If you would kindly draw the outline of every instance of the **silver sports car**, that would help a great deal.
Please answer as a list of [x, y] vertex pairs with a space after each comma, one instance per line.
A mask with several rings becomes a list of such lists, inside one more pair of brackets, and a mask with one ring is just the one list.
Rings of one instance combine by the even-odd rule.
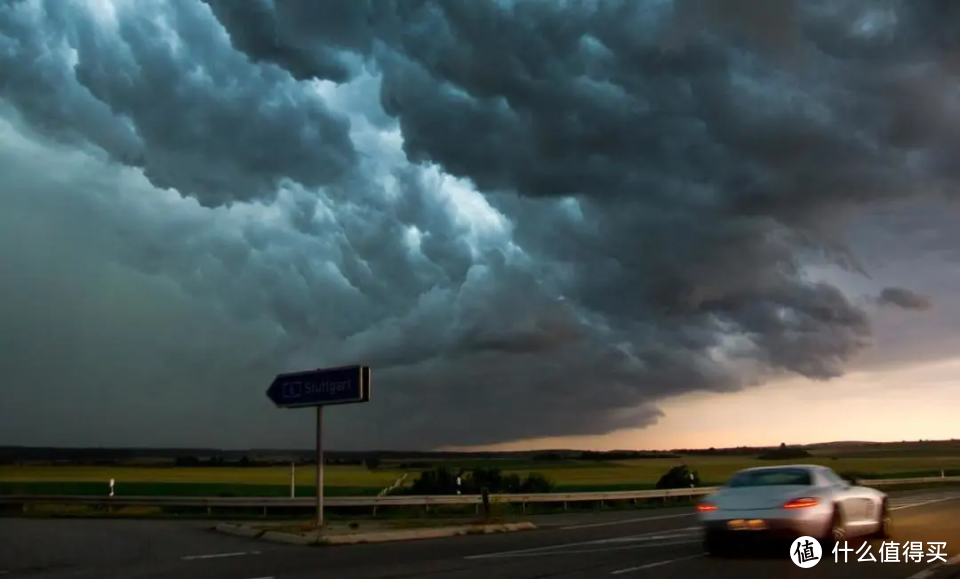
[[829, 468], [817, 465], [791, 465], [751, 468], [737, 472], [727, 484], [697, 504], [698, 516], [704, 531], [705, 548], [708, 552], [717, 553], [744, 540], [761, 537], [793, 538], [806, 535], [819, 539], [831, 550], [834, 543], [844, 541], [848, 537], [870, 535], [887, 538], [891, 530], [891, 520], [886, 494], [873, 488], [859, 486], [842, 478]]

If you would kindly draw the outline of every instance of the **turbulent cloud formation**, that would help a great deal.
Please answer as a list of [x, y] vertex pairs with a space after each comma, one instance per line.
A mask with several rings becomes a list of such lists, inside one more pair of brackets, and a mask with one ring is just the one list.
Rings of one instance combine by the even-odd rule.
[[924, 296], [903, 288], [885, 288], [880, 294], [877, 301], [882, 305], [891, 305], [906, 309], [923, 310], [929, 309], [932, 305], [930, 299]]
[[[350, 444], [404, 446], [484, 444], [530, 437], [602, 433], [656, 422], [658, 399], [694, 391], [730, 392], [793, 372], [815, 379], [835, 378], [871, 341], [870, 314], [837, 286], [809, 275], [811, 266], [834, 266], [861, 271], [844, 241], [844, 220], [871, 203], [956, 194], [954, 152], [960, 141], [955, 89], [960, 78], [955, 4], [931, 1], [773, 3], [739, 0], [722, 13], [697, 0], [566, 2], [415, 0], [90, 1], [16, 0], [0, 6], [0, 93], [6, 108], [9, 175], [24, 179], [2, 202], [38, 222], [72, 206], [95, 232], [87, 257], [148, 278], [207, 313], [155, 319], [158, 343], [137, 353], [159, 363], [164, 378], [141, 376], [124, 388], [156, 394], [157, 381], [192, 388], [194, 397], [257, 396], [273, 371], [360, 360], [375, 367], [375, 403], [349, 411], [375, 427], [349, 429]], [[41, 380], [39, 335], [18, 347], [17, 367]], [[27, 170], [30, 147], [51, 156], [50, 171], [65, 171], [63, 183]], [[878, 301], [918, 310], [926, 303], [908, 290], [886, 289]], [[77, 379], [108, 389], [112, 373], [100, 367]], [[211, 328], [238, 328], [223, 344]], [[8, 310], [4, 318], [30, 314], [26, 307]], [[89, 237], [77, 231], [62, 238], [71, 243]]]

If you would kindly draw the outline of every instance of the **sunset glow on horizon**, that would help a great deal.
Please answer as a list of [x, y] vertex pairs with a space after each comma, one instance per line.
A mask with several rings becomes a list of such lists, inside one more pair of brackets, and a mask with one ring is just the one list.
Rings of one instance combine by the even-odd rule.
[[665, 415], [656, 425], [644, 429], [620, 431], [601, 436], [544, 438], [482, 447], [448, 447], [444, 450], [480, 450], [503, 451], [563, 449], [601, 450], [658, 450], [719, 448], [823, 443], [837, 441], [892, 442], [921, 440], [946, 440], [957, 438], [960, 413], [960, 359], [880, 371], [854, 373], [831, 381], [791, 380], [734, 393], [714, 394], [690, 394], [665, 401], [660, 405]]

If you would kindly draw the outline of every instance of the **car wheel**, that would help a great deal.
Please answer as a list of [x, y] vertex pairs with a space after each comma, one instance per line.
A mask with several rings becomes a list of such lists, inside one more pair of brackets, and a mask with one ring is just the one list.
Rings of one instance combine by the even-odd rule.
[[835, 508], [828, 528], [827, 533], [822, 542], [824, 548], [832, 551], [834, 546], [844, 543], [847, 538], [846, 530], [842, 516], [838, 508]]
[[892, 534], [892, 518], [887, 501], [884, 500], [881, 507], [879, 517], [877, 524], [877, 529], [873, 536], [880, 539], [889, 539]]

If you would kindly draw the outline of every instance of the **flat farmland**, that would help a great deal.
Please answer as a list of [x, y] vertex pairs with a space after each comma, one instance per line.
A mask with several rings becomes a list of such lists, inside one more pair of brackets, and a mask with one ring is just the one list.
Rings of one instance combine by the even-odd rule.
[[[112, 478], [124, 482], [189, 483], [220, 483], [289, 485], [291, 476], [290, 466], [264, 467], [133, 467], [119, 466], [115, 467], [87, 466], [15, 466], [11, 467], [0, 467], [0, 482], [60, 482], [67, 481], [104, 483]], [[394, 470], [372, 470], [359, 466], [325, 465], [324, 481], [331, 486], [373, 486], [381, 488], [389, 485], [400, 475]], [[315, 480], [315, 468], [311, 465], [296, 467], [296, 479], [298, 484], [313, 484]]]
[[923, 457], [939, 458], [948, 457], [960, 457], [960, 441], [954, 440], [942, 441], [908, 442], [896, 443], [849, 445], [826, 445], [810, 450], [813, 454], [823, 456], [837, 456], [841, 458], [908, 458], [915, 459]]
[[837, 472], [855, 474], [864, 478], [904, 478], [922, 476], [938, 476], [942, 469], [946, 475], [960, 475], [960, 455], [948, 456], [845, 458], [814, 457], [787, 461], [760, 460], [750, 457], [714, 457], [692, 456], [679, 459], [643, 459], [599, 464], [589, 467], [576, 467], [532, 465], [526, 468], [510, 470], [522, 475], [539, 472], [547, 476], [558, 486], [558, 490], [590, 490], [606, 488], [652, 488], [660, 477], [672, 467], [684, 464], [697, 472], [704, 485], [722, 484], [739, 470], [750, 467], [797, 463], [820, 464], [832, 468]]
[[[779, 461], [769, 460], [760, 460], [748, 457], [694, 457], [681, 461], [664, 461], [660, 464], [648, 464], [643, 461], [629, 461], [629, 466], [638, 471], [647, 470], [650, 477], [657, 477], [670, 467], [683, 462], [698, 472], [704, 482], [724, 482], [740, 469], [761, 466], [771, 466], [781, 464], [818, 464], [829, 467], [840, 473], [854, 473], [866, 478], [891, 478], [917, 476], [932, 476], [942, 470], [960, 470], [960, 456], [881, 457], [859, 458], [840, 457], [834, 458], [814, 455], [813, 457]], [[652, 462], [661, 462], [655, 458]]]
[[[684, 464], [697, 471], [704, 485], [721, 484], [742, 468], [790, 463], [814, 463], [826, 465], [839, 472], [855, 474], [864, 478], [904, 478], [922, 476], [938, 476], [942, 469], [946, 475], [960, 475], [960, 453], [892, 453], [859, 451], [852, 457], [831, 449], [827, 455], [822, 451], [810, 458], [787, 461], [760, 460], [747, 456], [694, 456], [613, 461], [563, 460], [475, 460], [442, 459], [400, 468], [399, 462], [384, 461], [376, 470], [360, 466], [329, 465], [325, 466], [325, 494], [330, 496], [375, 495], [406, 473], [405, 485], [411, 483], [421, 470], [438, 467], [451, 469], [484, 467], [501, 469], [504, 474], [543, 474], [553, 482], [559, 491], [618, 490], [652, 488], [658, 479], [673, 466]], [[115, 479], [117, 495], [224, 496], [288, 496], [290, 489], [290, 468], [286, 466], [266, 467], [208, 466], [204, 467], [120, 466], [25, 466], [0, 466], [0, 494], [106, 494], [109, 479]], [[297, 496], [311, 496], [315, 482], [314, 467], [307, 465], [296, 468]]]
[[[111, 479], [115, 479], [115, 491], [117, 495], [173, 496], [289, 496], [291, 479], [291, 467], [236, 467], [222, 466], [200, 467], [82, 466], [28, 466], [0, 466], [0, 494], [29, 494], [74, 495], [104, 494]], [[394, 470], [369, 470], [361, 466], [326, 465], [324, 470], [325, 496], [375, 495], [398, 479], [404, 473]], [[297, 467], [295, 475], [298, 496], [308, 496], [315, 493], [315, 473], [314, 466]]]

